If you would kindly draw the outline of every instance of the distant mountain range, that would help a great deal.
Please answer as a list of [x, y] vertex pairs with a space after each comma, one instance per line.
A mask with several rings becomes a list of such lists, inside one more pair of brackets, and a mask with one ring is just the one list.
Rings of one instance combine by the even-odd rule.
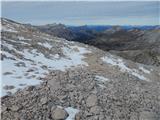
[[107, 25], [101, 26], [97, 25], [72, 26], [67, 26], [60, 24], [56, 24], [52, 25], [36, 26], [41, 31], [51, 35], [59, 37], [64, 38], [70, 41], [76, 41], [91, 45], [92, 45], [106, 51], [109, 51], [120, 56], [134, 61], [137, 62], [150, 65], [154, 65], [159, 66], [160, 64], [160, 28], [158, 25], [152, 26], [113, 26]]
[[100, 31], [98, 32], [102, 31], [112, 28], [114, 26], [119, 26], [123, 29], [128, 30], [134, 29], [145, 30], [155, 29], [159, 27], [159, 25], [149, 25], [151, 26], [147, 25], [139, 26], [141, 25], [137, 26], [139, 25], [121, 25], [123, 26], [117, 25], [85, 25], [83, 26], [65, 26], [68, 28], [74, 31], [85, 30], [89, 30]]

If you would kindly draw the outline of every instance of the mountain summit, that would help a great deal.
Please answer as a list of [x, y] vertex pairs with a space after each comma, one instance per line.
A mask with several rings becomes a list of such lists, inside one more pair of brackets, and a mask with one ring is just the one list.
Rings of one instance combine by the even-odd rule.
[[15, 120], [32, 120], [30, 119], [39, 120], [114, 120], [156, 120], [160, 119], [160, 73], [159, 67], [140, 64], [120, 57], [91, 46], [76, 42], [70, 41], [49, 35], [40, 31], [34, 26], [22, 24], [3, 18], [1, 20], [2, 25], [1, 30], [1, 60], [2, 70], [1, 74], [2, 78], [1, 98], [2, 106], [2, 120], [10, 119]]

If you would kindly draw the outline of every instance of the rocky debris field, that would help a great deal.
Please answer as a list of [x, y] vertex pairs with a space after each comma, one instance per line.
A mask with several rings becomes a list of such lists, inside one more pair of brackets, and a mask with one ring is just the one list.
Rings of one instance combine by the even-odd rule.
[[160, 99], [159, 94], [160, 88], [160, 84], [130, 79], [127, 75], [122, 75], [118, 78], [113, 80], [106, 81], [102, 81], [97, 78], [96, 74], [91, 71], [78, 68], [80, 69], [63, 72], [59, 71], [52, 72], [47, 76], [48, 80], [43, 82], [43, 84], [39, 86], [31, 86], [17, 92], [12, 96], [6, 96], [2, 98], [2, 119], [7, 120], [20, 120], [29, 120], [33, 119], [40, 120], [57, 120], [66, 119], [69, 115], [66, 109], [70, 107], [71, 108], [77, 110], [77, 112], [72, 112], [71, 114], [75, 113], [75, 117], [73, 114], [73, 119], [67, 119], [70, 120], [110, 120], [114, 119], [119, 120], [158, 120], [160, 117]]
[[108, 53], [91, 46], [89, 46], [75, 42], [70, 42], [63, 39], [51, 36], [40, 32], [33, 27], [20, 24], [6, 19], [2, 19], [2, 51], [1, 55], [2, 73], [1, 109], [1, 116], [2, 120], [160, 120], [160, 68], [158, 67], [139, 64]]

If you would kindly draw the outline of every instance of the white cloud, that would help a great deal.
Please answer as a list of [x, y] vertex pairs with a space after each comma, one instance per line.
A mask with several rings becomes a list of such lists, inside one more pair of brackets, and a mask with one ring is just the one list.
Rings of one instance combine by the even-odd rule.
[[[28, 23], [35, 24], [42, 24], [55, 23], [53, 22], [72, 25], [97, 24], [102, 25], [106, 24], [107, 25], [157, 25], [159, 21], [158, 22], [159, 10], [158, 1], [156, 2], [141, 2], [135, 1], [133, 2], [26, 2], [3, 2], [2, 5], [2, 17], [4, 17], [15, 20], [15, 21]], [[54, 0], [47, 0], [50, 1], [56, 1]], [[37, 1], [39, 0], [34, 0]], [[87, 0], [90, 1], [92, 0]], [[108, 1], [110, 0], [105, 0]]]

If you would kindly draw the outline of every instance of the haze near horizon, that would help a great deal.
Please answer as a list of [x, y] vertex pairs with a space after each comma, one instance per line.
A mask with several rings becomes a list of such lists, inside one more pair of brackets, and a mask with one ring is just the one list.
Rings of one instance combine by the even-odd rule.
[[112, 2], [77, 2], [49, 2], [51, 1], [45, 2], [4, 2], [3, 0], [2, 5], [2, 17], [3, 17], [24, 23], [30, 23], [34, 25], [38, 25], [56, 23], [60, 23], [68, 25], [159, 25], [159, 14], [160, 16], [159, 9], [159, 1], [154, 1], [150, 2], [146, 1], [141, 2], [135, 1], [130, 2], [125, 1], [121, 2], [116, 1]]

